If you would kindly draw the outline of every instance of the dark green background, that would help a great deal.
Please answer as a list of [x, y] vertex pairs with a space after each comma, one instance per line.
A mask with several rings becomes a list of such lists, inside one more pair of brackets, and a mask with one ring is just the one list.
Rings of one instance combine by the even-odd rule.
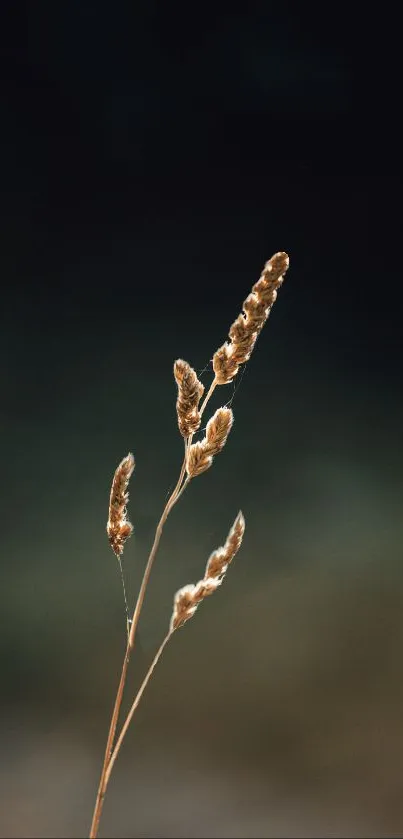
[[160, 4], [42, 3], [10, 8], [4, 35], [1, 267], [4, 288], [0, 315], [1, 560], [1, 836], [84, 836], [88, 831], [111, 707], [124, 647], [124, 614], [118, 567], [105, 535], [110, 483], [116, 465], [131, 450], [138, 464], [131, 482], [129, 515], [136, 531], [124, 554], [132, 604], [159, 515], [181, 467], [182, 443], [176, 426], [173, 360], [183, 356], [210, 383], [209, 363], [266, 260], [278, 249], [290, 253], [290, 271], [242, 379], [214, 394], [210, 411], [231, 400], [236, 420], [227, 445], [210, 471], [194, 481], [168, 522], [146, 600], [127, 698], [132, 695], [169, 623], [174, 591], [200, 577], [210, 552], [222, 543], [240, 507], [248, 523], [243, 545], [221, 589], [169, 644], [128, 736], [111, 783], [101, 827], [101, 836], [386, 836], [402, 834], [403, 666], [401, 307], [396, 168], [386, 32], [377, 31], [378, 20], [355, 21], [336, 5], [321, 12], [302, 4], [253, 4], [241, 14]]

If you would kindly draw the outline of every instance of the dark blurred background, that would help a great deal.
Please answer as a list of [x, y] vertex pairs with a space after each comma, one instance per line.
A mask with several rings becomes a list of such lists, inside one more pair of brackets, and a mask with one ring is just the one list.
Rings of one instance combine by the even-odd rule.
[[129, 450], [137, 457], [128, 512], [136, 530], [124, 554], [128, 589], [133, 604], [158, 518], [181, 465], [182, 443], [176, 425], [173, 360], [188, 359], [209, 386], [212, 358], [266, 260], [278, 249], [290, 253], [290, 271], [244, 375], [215, 394], [210, 410], [231, 401], [236, 421], [228, 443], [212, 469], [194, 482], [168, 521], [146, 600], [128, 690], [128, 701], [166, 630], [176, 589], [199, 578], [211, 550], [222, 544], [239, 507], [248, 522], [243, 547], [223, 586], [169, 644], [130, 731], [110, 785], [100, 835], [130, 837], [402, 836], [403, 832], [403, 664], [401, 305], [398, 104], [392, 20], [385, 9], [356, 18], [352, 6], [249, 2], [238, 7], [154, 2], [118, 3], [37, 0], [33, 3], [4, 3], [1, 12], [1, 371], [0, 436], [3, 497], [1, 505], [1, 837], [85, 837], [89, 828], [112, 703], [124, 649], [125, 620], [119, 571], [105, 534], [110, 484], [116, 465]]

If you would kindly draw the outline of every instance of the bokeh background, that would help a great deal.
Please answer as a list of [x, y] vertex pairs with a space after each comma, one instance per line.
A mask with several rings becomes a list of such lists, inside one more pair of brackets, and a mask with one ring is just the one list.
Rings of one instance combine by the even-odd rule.
[[181, 468], [182, 444], [176, 425], [173, 359], [183, 357], [210, 383], [212, 358], [267, 258], [280, 249], [290, 253], [290, 270], [270, 319], [241, 378], [215, 394], [210, 410], [230, 402], [236, 418], [229, 442], [212, 469], [191, 484], [167, 524], [142, 616], [127, 698], [132, 696], [168, 625], [175, 589], [199, 578], [209, 553], [223, 542], [239, 507], [248, 522], [244, 544], [222, 588], [169, 644], [129, 733], [108, 791], [100, 835], [130, 837], [402, 836], [403, 830], [403, 658], [401, 295], [393, 73], [391, 67], [393, 24], [387, 17], [356, 20], [338, 5], [248, 3], [241, 11], [152, 2], [37, 2], [2, 6], [2, 145], [0, 366], [1, 528], [1, 679], [0, 836], [19, 837], [82, 837], [88, 833], [111, 707], [124, 649], [125, 620], [119, 571], [105, 534], [110, 484], [115, 467], [129, 450], [137, 457], [128, 510], [136, 531], [124, 554], [127, 584], [132, 604], [160, 512]]

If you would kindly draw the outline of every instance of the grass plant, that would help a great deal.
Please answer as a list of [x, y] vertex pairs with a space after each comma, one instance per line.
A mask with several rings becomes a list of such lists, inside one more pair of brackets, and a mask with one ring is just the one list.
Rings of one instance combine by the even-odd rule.
[[187, 584], [175, 594], [172, 615], [167, 633], [153, 659], [128, 713], [118, 732], [118, 724], [129, 662], [134, 649], [136, 633], [152, 568], [166, 520], [171, 511], [190, 482], [212, 467], [215, 458], [226, 445], [234, 420], [232, 408], [220, 407], [208, 421], [202, 439], [194, 441], [194, 436], [200, 429], [202, 416], [215, 389], [233, 381], [240, 369], [249, 359], [258, 337], [270, 313], [289, 265], [288, 254], [279, 251], [266, 263], [260, 277], [243, 304], [242, 311], [230, 327], [228, 339], [215, 353], [212, 360], [214, 377], [207, 392], [193, 369], [186, 361], [179, 359], [174, 362], [174, 376], [177, 387], [176, 411], [179, 431], [184, 441], [184, 456], [177, 483], [168, 500], [157, 526], [152, 547], [146, 565], [132, 617], [129, 616], [121, 561], [125, 545], [134, 528], [127, 517], [128, 485], [135, 466], [134, 457], [130, 452], [118, 465], [113, 478], [110, 496], [107, 532], [109, 543], [119, 562], [123, 585], [127, 618], [127, 641], [122, 670], [110, 723], [105, 752], [90, 832], [90, 839], [97, 837], [105, 796], [112, 771], [125, 736], [147, 685], [164, 650], [174, 633], [192, 617], [203, 600], [215, 592], [222, 583], [228, 568], [241, 545], [245, 528], [245, 521], [241, 510], [237, 515], [223, 546], [215, 550], [208, 559], [203, 577], [195, 584]]

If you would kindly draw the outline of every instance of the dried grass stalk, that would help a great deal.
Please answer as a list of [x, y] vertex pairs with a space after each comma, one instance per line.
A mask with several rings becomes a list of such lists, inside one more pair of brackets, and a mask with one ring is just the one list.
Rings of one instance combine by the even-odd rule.
[[220, 407], [215, 413], [211, 419], [207, 423], [205, 436], [202, 441], [198, 441], [190, 446], [187, 456], [186, 467], [187, 473], [189, 478], [193, 478], [205, 471], [212, 465], [214, 456], [220, 452], [224, 446], [226, 442], [233, 423], [233, 413], [230, 408]]
[[109, 515], [107, 525], [107, 533], [109, 542], [112, 549], [117, 557], [121, 557], [123, 553], [125, 542], [131, 535], [133, 531], [133, 527], [126, 517], [126, 506], [128, 502], [128, 487], [129, 481], [134, 469], [135, 463], [133, 454], [129, 453], [120, 463], [115, 472], [111, 489], [109, 507]]
[[199, 429], [201, 421], [200, 414], [198, 408], [200, 400], [204, 392], [204, 386], [199, 380], [196, 373], [187, 362], [181, 359], [177, 359], [174, 364], [174, 375], [178, 388], [178, 395], [176, 405], [179, 430], [183, 437], [186, 438], [193, 434]]
[[248, 360], [256, 342], [257, 338], [269, 315], [272, 307], [277, 297], [277, 290], [281, 285], [289, 265], [289, 259], [287, 254], [279, 251], [265, 265], [260, 278], [243, 304], [243, 311], [234, 322], [229, 331], [229, 341], [225, 342], [216, 352], [213, 358], [213, 367], [217, 384], [227, 384], [238, 374], [239, 366]]
[[184, 586], [175, 594], [173, 612], [170, 624], [171, 633], [180, 627], [192, 617], [200, 603], [214, 592], [222, 582], [229, 565], [241, 546], [245, 528], [245, 522], [242, 512], [240, 511], [228, 535], [225, 545], [212, 553], [207, 563], [204, 578], [197, 583]]
[[[173, 632], [193, 616], [199, 604], [221, 585], [228, 567], [241, 545], [245, 527], [244, 516], [239, 513], [229, 533], [224, 546], [214, 551], [209, 557], [203, 578], [195, 585], [188, 585], [177, 591], [168, 633], [157, 651], [115, 742], [115, 738], [129, 661], [151, 571], [166, 519], [191, 479], [205, 471], [212, 465], [214, 457], [224, 446], [233, 423], [233, 414], [230, 408], [219, 408], [207, 424], [204, 440], [192, 444], [192, 437], [199, 428], [202, 414], [217, 385], [230, 382], [238, 372], [239, 366], [248, 360], [261, 330], [275, 301], [289, 263], [288, 255], [280, 251], [266, 263], [260, 278], [243, 304], [243, 310], [229, 330], [229, 340], [217, 350], [213, 358], [214, 378], [200, 408], [199, 405], [204, 389], [195, 372], [186, 361], [179, 359], [174, 363], [174, 375], [178, 387], [177, 410], [179, 430], [185, 440], [185, 455], [178, 481], [167, 502], [157, 526], [153, 544], [146, 565], [132, 619], [128, 624], [128, 641], [107, 739], [105, 754], [90, 833], [91, 839], [96, 839], [106, 791], [113, 767], [133, 716], [160, 657]], [[111, 491], [107, 531], [110, 544], [120, 563], [125, 542], [134, 529], [126, 517], [126, 506], [128, 499], [128, 483], [134, 468], [134, 457], [130, 454], [123, 459], [115, 473]]]

